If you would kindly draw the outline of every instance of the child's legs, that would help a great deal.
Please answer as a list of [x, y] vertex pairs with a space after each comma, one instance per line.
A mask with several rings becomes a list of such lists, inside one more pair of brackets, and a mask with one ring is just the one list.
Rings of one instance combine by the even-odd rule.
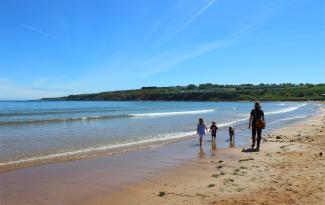
[[200, 134], [199, 137], [200, 146], [202, 143], [203, 137], [204, 136]]

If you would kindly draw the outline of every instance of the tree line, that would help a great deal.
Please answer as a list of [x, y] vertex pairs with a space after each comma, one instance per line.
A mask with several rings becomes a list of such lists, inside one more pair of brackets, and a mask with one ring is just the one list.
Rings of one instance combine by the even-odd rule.
[[249, 100], [272, 101], [288, 101], [325, 100], [325, 84], [311, 84], [307, 83], [295, 84], [290, 83], [274, 84], [256, 84], [224, 85], [208, 83], [203, 84], [192, 84], [184, 86], [179, 86], [159, 87], [153, 86], [143, 87], [139, 89], [115, 91], [87, 94], [69, 95], [69, 96], [53, 98], [44, 98], [41, 100], [54, 100], [87, 101], [93, 101], [97, 100], [132, 101], [148, 100], [153, 101], [234, 101]]

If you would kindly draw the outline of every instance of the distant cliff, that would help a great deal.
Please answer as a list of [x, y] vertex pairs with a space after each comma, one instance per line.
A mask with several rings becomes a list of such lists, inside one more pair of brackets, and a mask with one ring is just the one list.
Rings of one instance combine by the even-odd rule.
[[52, 101], [56, 100], [77, 101], [102, 101], [106, 100], [119, 101], [139, 101], [143, 100], [158, 101], [231, 101], [252, 100], [275, 101], [294, 101], [317, 100], [325, 100], [325, 84], [293, 84], [289, 83], [281, 84], [263, 84], [255, 85], [251, 84], [231, 85], [222, 85], [207, 83], [206, 84], [182, 86], [160, 87], [142, 87], [141, 89], [105, 92], [89, 94], [69, 95], [69, 96], [53, 98], [44, 98], [40, 100]]

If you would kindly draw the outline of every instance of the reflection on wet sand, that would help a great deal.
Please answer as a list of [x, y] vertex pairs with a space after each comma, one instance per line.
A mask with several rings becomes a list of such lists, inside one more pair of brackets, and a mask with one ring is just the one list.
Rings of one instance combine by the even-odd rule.
[[205, 153], [202, 145], [201, 147], [200, 145], [200, 149], [198, 155], [199, 159], [201, 159], [205, 157]]
[[212, 141], [211, 144], [211, 156], [215, 156], [217, 151], [217, 146], [215, 141]]
[[[212, 156], [216, 156], [218, 150], [216, 141], [210, 141], [210, 149], [208, 154]], [[207, 149], [209, 148], [206, 146], [199, 146], [198, 158], [201, 159], [205, 158], [206, 154], [206, 153], [204, 149], [204, 148]], [[235, 141], [233, 137], [231, 141], [229, 139], [229, 148], [235, 148]], [[227, 139], [226, 143], [228, 141]]]
[[235, 146], [235, 142], [234, 137], [233, 139], [229, 141], [229, 148], [234, 148]]

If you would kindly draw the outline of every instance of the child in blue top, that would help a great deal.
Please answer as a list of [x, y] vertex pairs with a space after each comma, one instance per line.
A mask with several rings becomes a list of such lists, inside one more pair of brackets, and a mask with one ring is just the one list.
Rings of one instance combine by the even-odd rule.
[[199, 122], [197, 126], [197, 133], [199, 136], [200, 147], [202, 144], [203, 136], [205, 135], [205, 131], [207, 131], [207, 128], [205, 124], [204, 123], [203, 119], [201, 118], [199, 118]]

